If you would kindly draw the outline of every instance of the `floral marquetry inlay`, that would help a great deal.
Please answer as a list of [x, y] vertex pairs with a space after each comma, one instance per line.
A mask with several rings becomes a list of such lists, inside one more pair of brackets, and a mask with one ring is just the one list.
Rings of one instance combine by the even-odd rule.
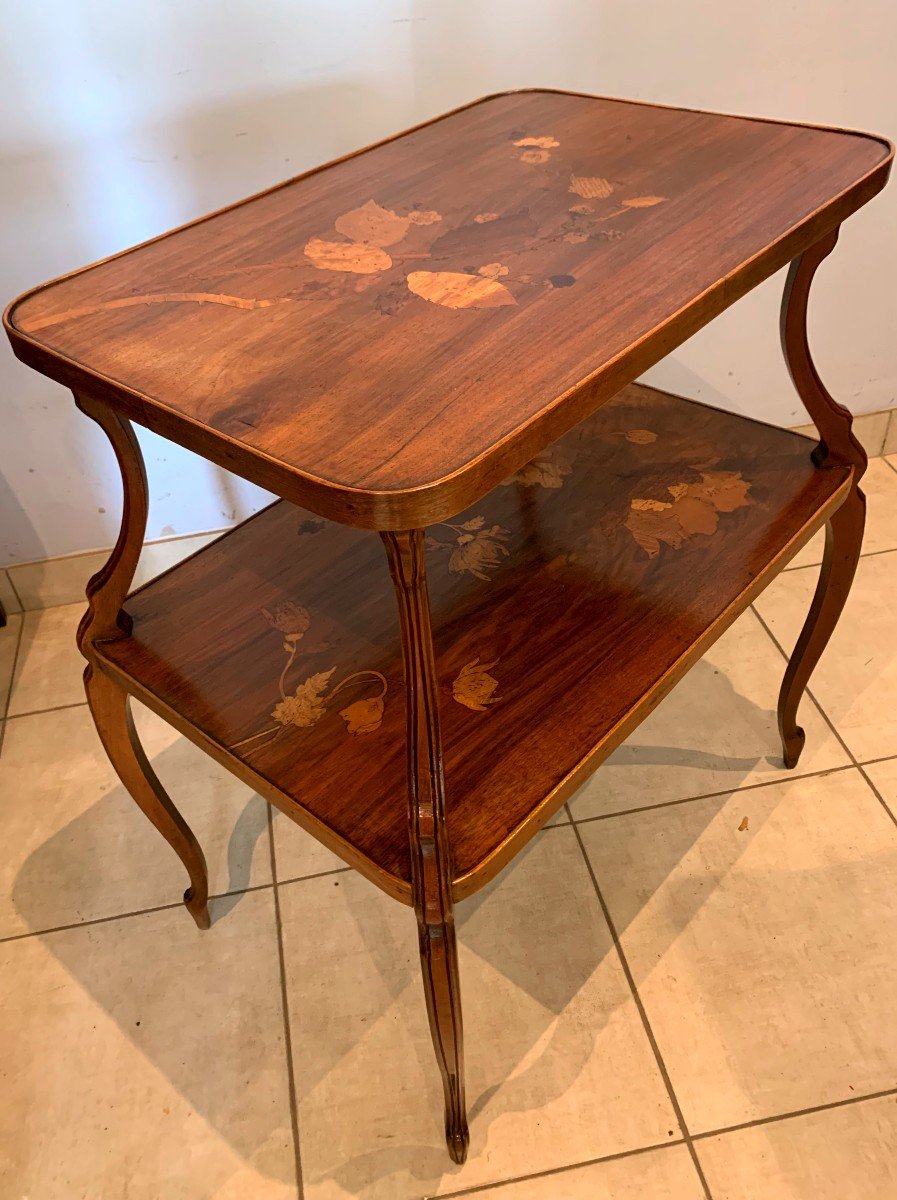
[[[585, 199], [605, 199], [613, 193], [614, 187], [608, 180], [602, 177], [585, 177], [571, 176], [568, 191]], [[580, 206], [580, 211], [591, 212], [591, 209]]]
[[288, 289], [277, 295], [243, 296], [205, 288], [125, 296], [57, 314], [31, 326], [31, 331], [120, 307], [180, 303], [233, 308], [251, 312], [283, 305], [324, 303], [368, 294], [372, 310], [386, 318], [397, 318], [408, 305], [417, 312], [421, 303], [456, 312], [516, 308], [526, 301], [577, 284], [579, 264], [602, 243], [611, 243], [624, 236], [639, 211], [665, 203], [664, 195], [632, 195], [625, 179], [611, 179], [599, 160], [575, 153], [553, 134], [542, 130], [513, 130], [494, 143], [495, 152], [510, 150], [522, 173], [519, 196], [506, 210], [489, 206], [488, 185], [481, 180], [481, 211], [475, 194], [461, 207], [457, 200], [442, 211], [438, 195], [409, 196], [404, 203], [371, 196], [332, 217], [331, 223], [308, 230], [303, 243], [279, 260], [243, 264], [225, 271], [211, 266], [201, 273], [228, 275], [228, 289], [237, 290], [234, 279], [250, 280], [262, 271], [293, 272]]
[[499, 698], [495, 693], [498, 687], [498, 680], [488, 672], [498, 665], [499, 658], [487, 663], [481, 663], [479, 657], [463, 666], [453, 684], [453, 697], [457, 702], [474, 711], [483, 712], [487, 711], [489, 706], [497, 702]]
[[573, 469], [574, 454], [572, 450], [563, 446], [554, 446], [525, 464], [516, 474], [503, 482], [504, 487], [516, 484], [528, 487], [536, 486], [552, 490], [563, 488], [565, 478], [569, 476]]
[[701, 483], [682, 482], [667, 486], [667, 491], [674, 498], [670, 501], [647, 498], [633, 498], [625, 526], [640, 547], [652, 558], [658, 556], [662, 543], [676, 550], [688, 539], [696, 535], [711, 535], [717, 531], [720, 513], [730, 513], [753, 502], [748, 495], [750, 484], [742, 479], [741, 472], [721, 471], [701, 471]]
[[434, 304], [456, 309], [477, 308], [491, 308], [517, 304], [515, 298], [501, 283], [480, 274], [472, 275], [453, 272], [434, 272], [421, 270], [412, 272], [407, 276], [407, 286], [412, 293]]
[[451, 551], [448, 561], [448, 569], [452, 574], [469, 573], [484, 581], [489, 581], [489, 573], [499, 567], [503, 559], [509, 557], [509, 551], [503, 543], [510, 537], [508, 529], [496, 524], [486, 529], [484, 516], [476, 516], [461, 524], [442, 523], [438, 528], [447, 528], [456, 535], [454, 541], [444, 541], [428, 536], [427, 543], [429, 548], [441, 551]]

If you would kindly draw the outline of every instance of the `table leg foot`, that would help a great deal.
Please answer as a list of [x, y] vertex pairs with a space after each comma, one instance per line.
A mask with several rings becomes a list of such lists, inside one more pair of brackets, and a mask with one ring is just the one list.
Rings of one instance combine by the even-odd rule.
[[806, 686], [833, 632], [845, 604], [860, 556], [865, 518], [865, 496], [858, 487], [854, 487], [843, 504], [833, 515], [827, 524], [824, 558], [813, 602], [787, 667], [779, 698], [778, 715], [785, 765], [791, 769], [796, 765], [805, 742], [804, 730], [797, 724], [797, 709]]
[[185, 905], [199, 928], [209, 929], [207, 869], [203, 853], [194, 835], [167, 795], [147, 758], [134, 727], [127, 691], [101, 669], [89, 663], [84, 676], [88, 703], [99, 735], [109, 759], [126, 790], [179, 856], [189, 875], [190, 886], [184, 896]]
[[421, 962], [426, 1002], [432, 1038], [443, 1082], [445, 1111], [445, 1137], [450, 1156], [459, 1165], [467, 1158], [469, 1139], [463, 1073], [463, 1052], [459, 978], [456, 940], [453, 919], [440, 926], [419, 925]]

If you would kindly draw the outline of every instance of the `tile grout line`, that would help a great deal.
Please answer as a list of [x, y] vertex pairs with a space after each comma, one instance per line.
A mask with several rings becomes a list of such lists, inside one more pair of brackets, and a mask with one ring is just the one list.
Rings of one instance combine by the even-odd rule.
[[[468, 1189], [442, 1194], [439, 1200], [451, 1200], [510, 1185], [628, 1158], [672, 1147], [687, 1145], [683, 1137], [671, 1141], [649, 1145], [564, 1165], [542, 1171], [473, 1186]], [[864, 1103], [897, 1095], [897, 1087], [845, 1098], [797, 1110], [774, 1114], [749, 1121], [695, 1133], [690, 1135], [693, 1141], [707, 1140], [746, 1130]]]
[[[0, 936], [0, 944], [12, 942], [64, 932], [92, 927], [98, 925], [185, 907], [183, 900], [108, 915], [16, 934]], [[212, 900], [225, 899], [271, 888], [271, 883], [253, 885], [232, 891], [212, 894], [208, 899]]]
[[272, 880], [272, 888], [279, 967], [288, 1091], [294, 1152], [294, 1161], [296, 1176], [297, 1200], [304, 1200], [304, 1186], [302, 1170], [297, 1100], [285, 960], [276, 858], [272, 807], [269, 802], [267, 809], [270, 861]]
[[5, 740], [6, 724], [9, 718], [9, 709], [12, 699], [15, 676], [21, 649], [24, 623], [24, 617], [18, 621], [18, 629], [9, 678], [9, 688], [3, 705], [2, 720], [0, 724], [0, 754], [2, 754], [3, 745]]
[[[800, 570], [805, 570], [813, 568], [819, 568], [822, 564], [819, 562], [795, 564], [791, 563], [782, 569], [780, 574]], [[878, 550], [861, 553], [859, 557], [865, 559], [895, 552], [897, 547], [892, 546]], [[892, 469], [897, 473], [897, 467]]]
[[858, 764], [852, 762], [847, 764], [798, 775], [793, 774], [783, 766], [781, 776], [755, 783], [704, 794], [660, 802], [655, 804], [598, 814], [589, 817], [575, 818], [571, 817], [572, 823], [579, 825], [619, 817], [660, 810], [670, 807], [716, 798], [738, 795], [745, 792], [771, 786], [780, 786], [798, 780], [811, 779], [851, 770]]
[[44, 715], [50, 713], [72, 709], [78, 707], [87, 707], [87, 700], [46, 708], [17, 713], [9, 713], [6, 718], [8, 720], [14, 720], [35, 715]]
[[563, 1174], [570, 1171], [621, 1160], [672, 1147], [685, 1145], [684, 1139], [678, 1138], [667, 1142], [652, 1144], [560, 1166], [536, 1172], [472, 1186], [466, 1189], [425, 1197], [425, 1200], [452, 1200], [519, 1183]]
[[[183, 907], [183, 900], [73, 922], [11, 935], [0, 935], [0, 944], [90, 927], [121, 919], [127, 919]], [[224, 899], [274, 887], [273, 882], [269, 882], [209, 895], [210, 900]], [[352, 871], [352, 867], [343, 867], [302, 876], [296, 876], [279, 882], [283, 885], [297, 883]]]
[[[897, 817], [883, 797], [881, 793], [861, 764], [853, 753], [845, 740], [823, 707], [807, 685], [804, 693], [813, 703], [849, 758], [879, 802], [892, 823], [897, 827]], [[767, 623], [752, 605], [752, 609], [773, 643], [788, 663], [789, 657]]]
[[338, 867], [305, 875], [294, 876], [289, 878], [277, 881], [277, 886], [280, 887], [292, 884], [318, 879], [332, 875], [351, 872], [356, 868], [349, 866]]
[[760, 1118], [691, 1135], [696, 1140], [705, 1140], [763, 1126], [858, 1104], [897, 1095], [897, 1087], [845, 1098], [817, 1105]]
[[862, 762], [858, 762], [858, 766], [864, 767], [867, 766], [871, 766], [889, 762], [897, 758], [897, 754], [885, 755], [877, 758], [867, 759], [863, 759]]
[[8, 582], [15, 598], [20, 607], [20, 612], [23, 617], [26, 610], [22, 602], [21, 597], [16, 586], [13, 578], [8, 567], [4, 568]]
[[672, 1107], [680, 1128], [684, 1142], [688, 1149], [697, 1175], [702, 1186], [706, 1200], [713, 1200], [708, 1185], [663, 1057], [649, 1021], [646, 1009], [640, 996], [630, 967], [609, 909], [598, 882], [597, 875], [586, 851], [580, 830], [574, 821], [568, 805], [568, 813], [583, 859], [592, 882], [599, 905], [606, 921], [621, 965], [667, 1092]]

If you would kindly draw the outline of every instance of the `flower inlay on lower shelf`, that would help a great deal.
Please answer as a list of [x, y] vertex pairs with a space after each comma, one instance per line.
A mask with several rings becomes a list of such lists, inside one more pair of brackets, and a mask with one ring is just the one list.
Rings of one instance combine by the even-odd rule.
[[478, 515], [461, 524], [440, 523], [439, 528], [448, 528], [457, 535], [454, 542], [443, 542], [431, 536], [427, 536], [427, 546], [432, 549], [452, 551], [447, 565], [449, 570], [453, 574], [469, 573], [484, 581], [489, 581], [489, 572], [500, 566], [502, 558], [509, 557], [510, 551], [502, 544], [510, 537], [510, 531], [497, 524], [486, 529], [484, 516]]
[[[336, 671], [336, 667], [308, 675], [291, 693], [286, 690], [287, 677], [294, 662], [301, 642], [312, 625], [312, 615], [306, 607], [293, 600], [287, 599], [278, 602], [272, 609], [263, 606], [261, 614], [272, 628], [283, 635], [283, 648], [288, 657], [278, 680], [280, 699], [270, 714], [276, 724], [235, 743], [231, 749], [250, 744], [267, 736], [269, 740], [262, 745], [270, 745], [290, 727], [302, 729], [313, 727], [327, 713], [329, 705], [336, 695], [351, 687], [366, 690], [376, 683], [378, 687], [376, 694], [360, 696], [339, 711], [348, 733], [357, 736], [377, 732], [383, 720], [388, 681], [382, 673], [373, 669], [364, 669], [350, 673], [332, 687], [331, 680]], [[329, 642], [318, 639], [316, 649], [329, 648]]]
[[489, 706], [497, 702], [499, 698], [495, 694], [499, 681], [488, 672], [500, 662], [499, 658], [487, 663], [481, 663], [478, 657], [463, 666], [452, 686], [453, 698], [462, 705], [474, 711], [485, 712]]
[[528, 487], [535, 486], [554, 490], [563, 487], [564, 479], [572, 473], [574, 459], [574, 453], [571, 449], [557, 445], [550, 448], [527, 463], [512, 476], [502, 482], [503, 487], [517, 484]]
[[657, 557], [662, 543], [676, 550], [690, 537], [701, 534], [710, 535], [716, 532], [720, 513], [729, 513], [754, 502], [748, 495], [751, 485], [743, 479], [740, 472], [707, 470], [701, 472], [701, 483], [682, 482], [668, 486], [667, 491], [674, 498], [670, 501], [645, 498], [632, 498], [625, 526], [640, 547], [652, 558]]

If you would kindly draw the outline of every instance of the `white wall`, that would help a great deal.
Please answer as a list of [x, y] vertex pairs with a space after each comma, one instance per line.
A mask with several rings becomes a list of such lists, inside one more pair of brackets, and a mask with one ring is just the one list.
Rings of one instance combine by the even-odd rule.
[[[0, 50], [0, 220], [4, 238], [0, 291], [4, 300], [44, 279], [82, 265], [348, 150], [481, 94], [508, 87], [542, 84], [729, 111], [851, 126], [897, 135], [897, 4], [890, 0], [512, 0], [91, 0], [6, 0]], [[117, 527], [121, 487], [103, 434], [75, 411], [69, 394], [16, 362], [5, 344], [0, 359], [0, 565], [112, 544]], [[839, 248], [817, 278], [811, 326], [821, 371], [833, 393], [859, 413], [897, 403], [894, 284], [897, 279], [897, 184], [846, 225]], [[780, 361], [776, 329], [780, 278], [757, 290], [652, 372], [655, 382], [786, 425], [804, 420]], [[260, 506], [262, 492], [141, 431], [151, 479], [150, 537], [221, 527]]]

